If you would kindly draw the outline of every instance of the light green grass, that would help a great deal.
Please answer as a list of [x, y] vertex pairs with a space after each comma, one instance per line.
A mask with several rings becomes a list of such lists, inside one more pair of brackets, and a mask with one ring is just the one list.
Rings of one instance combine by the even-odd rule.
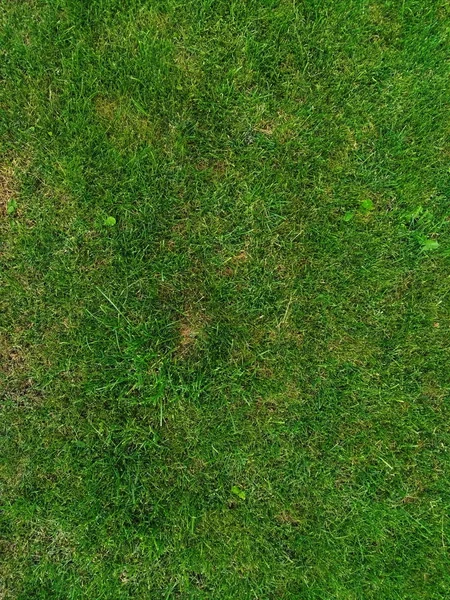
[[0, 256], [1, 260], [0, 349], [2, 494], [0, 595], [2, 599], [412, 600], [450, 597], [449, 321], [450, 260], [448, 108], [450, 11], [445, 0], [227, 0], [3, 0], [0, 7]]

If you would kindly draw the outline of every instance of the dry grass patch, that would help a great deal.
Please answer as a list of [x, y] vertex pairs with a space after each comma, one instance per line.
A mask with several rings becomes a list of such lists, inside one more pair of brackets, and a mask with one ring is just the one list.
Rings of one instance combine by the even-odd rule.
[[209, 318], [203, 312], [196, 312], [188, 311], [185, 315], [179, 326], [179, 338], [178, 355], [182, 356], [186, 355], [192, 351], [200, 340], [205, 338], [205, 328]]
[[144, 142], [155, 144], [161, 139], [159, 125], [144, 114], [144, 109], [141, 110], [137, 107], [132, 106], [126, 98], [116, 98], [98, 97], [95, 101], [95, 109], [99, 119], [105, 127], [107, 135], [111, 141], [119, 150], [128, 152], [135, 149]]
[[15, 174], [15, 168], [14, 164], [0, 164], [0, 216], [6, 216], [8, 206], [12, 200], [16, 199], [17, 193], [17, 182]]

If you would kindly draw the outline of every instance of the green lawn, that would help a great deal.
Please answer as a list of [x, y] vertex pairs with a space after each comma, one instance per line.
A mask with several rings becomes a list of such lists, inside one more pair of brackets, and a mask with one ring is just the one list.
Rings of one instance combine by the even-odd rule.
[[0, 599], [169, 600], [448, 600], [450, 594], [450, 188], [449, 184], [450, 6], [447, 0], [2, 0], [0, 7], [0, 344], [1, 428]]

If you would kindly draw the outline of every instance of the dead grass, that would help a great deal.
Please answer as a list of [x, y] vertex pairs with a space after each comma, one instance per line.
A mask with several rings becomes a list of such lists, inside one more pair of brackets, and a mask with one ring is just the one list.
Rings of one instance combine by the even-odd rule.
[[128, 152], [134, 149], [143, 142], [153, 144], [157, 144], [162, 138], [158, 123], [152, 121], [136, 106], [131, 106], [126, 98], [118, 98], [98, 97], [95, 101], [95, 109], [100, 121], [105, 127], [106, 133], [113, 144], [121, 151]]
[[179, 328], [179, 338], [178, 355], [183, 356], [191, 352], [195, 347], [199, 340], [203, 339], [205, 335], [205, 329], [208, 319], [204, 313], [198, 312], [188, 311], [181, 322]]
[[0, 334], [0, 372], [7, 375], [10, 375], [18, 371], [23, 370], [24, 364], [24, 357], [22, 349], [18, 346], [14, 345], [9, 338], [4, 335]]
[[0, 164], [0, 216], [6, 216], [8, 204], [17, 197], [17, 183], [15, 175], [15, 169], [13, 164]]

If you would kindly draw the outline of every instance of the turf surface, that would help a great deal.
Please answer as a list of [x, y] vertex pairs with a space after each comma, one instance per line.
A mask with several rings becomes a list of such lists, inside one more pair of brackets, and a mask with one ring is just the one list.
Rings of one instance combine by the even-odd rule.
[[0, 250], [1, 254], [0, 351], [2, 485], [0, 595], [1, 599], [125, 599], [292, 600], [448, 599], [450, 594], [450, 439], [449, 368], [450, 216], [448, 123], [450, 10], [447, 0], [2, 0], [0, 8]]

